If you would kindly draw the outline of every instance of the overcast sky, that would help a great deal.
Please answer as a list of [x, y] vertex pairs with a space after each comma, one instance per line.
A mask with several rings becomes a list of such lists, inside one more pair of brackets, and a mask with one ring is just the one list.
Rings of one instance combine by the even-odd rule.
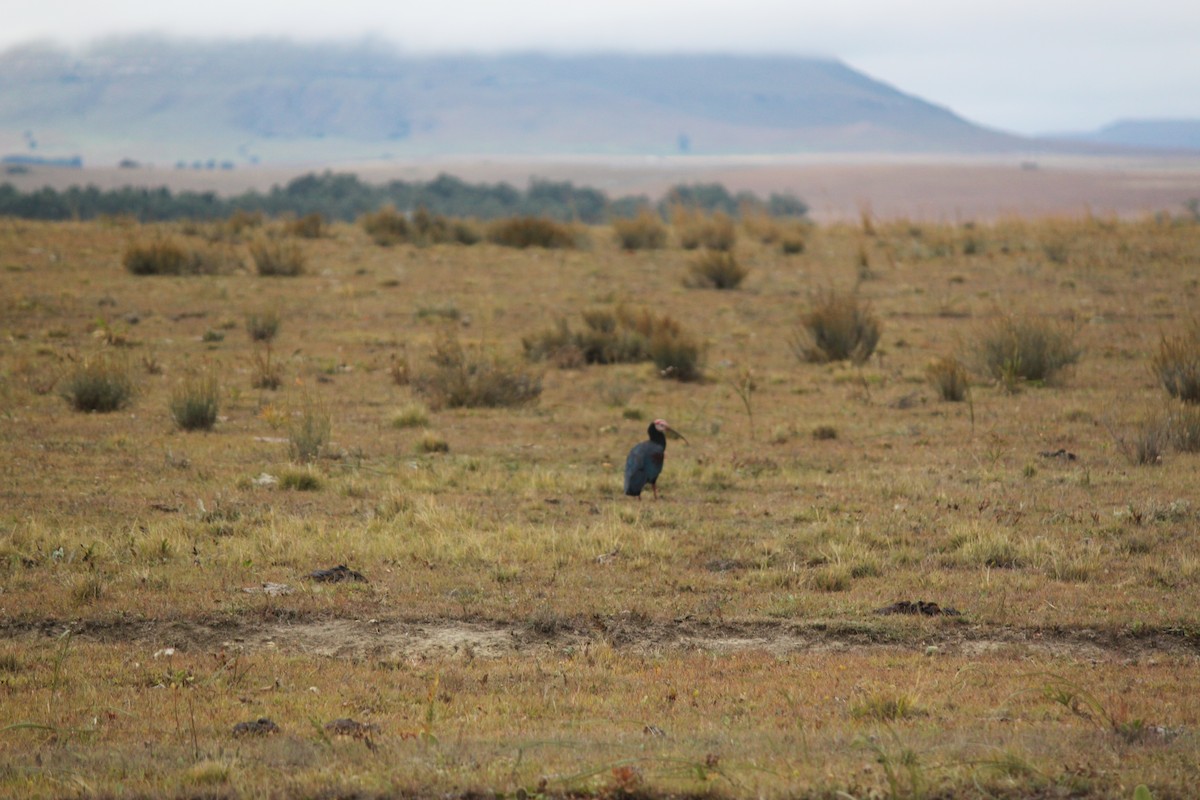
[[34, 40], [79, 45], [109, 35], [154, 32], [199, 38], [273, 36], [307, 41], [352, 40], [370, 36], [393, 42], [407, 53], [533, 50], [553, 52], [607, 51], [756, 53], [830, 56], [906, 92], [947, 107], [974, 122], [1015, 133], [1091, 130], [1123, 117], [1200, 118], [1200, 1], [1180, 0], [836, 0], [813, 4], [795, 0], [302, 0], [199, 0], [183, 3], [154, 0], [21, 0], [7, 4], [0, 27], [0, 49]]

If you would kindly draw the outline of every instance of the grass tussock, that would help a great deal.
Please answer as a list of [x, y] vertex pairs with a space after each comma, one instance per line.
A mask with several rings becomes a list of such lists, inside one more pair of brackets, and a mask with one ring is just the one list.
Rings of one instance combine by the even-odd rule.
[[926, 367], [926, 376], [940, 399], [950, 402], [962, 402], [967, 398], [969, 390], [969, 374], [967, 368], [956, 358], [952, 356], [946, 356], [934, 360]]
[[324, 482], [321, 476], [311, 469], [284, 469], [279, 476], [279, 487], [286, 490], [308, 492], [320, 491], [324, 487]]
[[429, 424], [429, 409], [422, 403], [413, 402], [404, 406], [395, 413], [392, 418], [392, 427], [400, 429], [415, 428], [423, 428]]
[[488, 227], [487, 237], [490, 242], [501, 246], [520, 249], [536, 248], [553, 249], [570, 249], [576, 247], [579, 234], [571, 225], [544, 217], [520, 216], [495, 221]]
[[269, 343], [276, 338], [281, 326], [281, 315], [277, 309], [268, 309], [261, 311], [253, 311], [246, 314], [245, 319], [245, 327], [252, 342]]
[[668, 231], [659, 215], [649, 208], [643, 207], [635, 217], [614, 219], [612, 223], [613, 232], [619, 246], [626, 251], [663, 249], [667, 244]]
[[874, 352], [881, 335], [882, 324], [870, 305], [855, 292], [840, 292], [833, 290], [823, 290], [811, 299], [809, 309], [801, 315], [799, 328], [795, 331], [790, 342], [793, 353], [802, 361], [817, 363], [848, 360], [856, 364], [865, 363]]
[[1191, 404], [1200, 404], [1200, 323], [1193, 323], [1189, 331], [1181, 335], [1162, 338], [1151, 362], [1151, 368], [1161, 384], [1170, 396]]
[[263, 238], [252, 243], [249, 248], [251, 258], [259, 275], [266, 277], [295, 277], [303, 274], [306, 269], [306, 259], [303, 249], [295, 242], [281, 239]]
[[696, 208], [678, 205], [671, 208], [671, 221], [681, 247], [686, 250], [692, 250], [703, 247], [711, 250], [728, 251], [732, 249], [737, 240], [737, 230], [733, 219], [726, 213], [718, 211], [710, 215]]
[[512, 363], [488, 351], [481, 345], [464, 347], [455, 334], [444, 332], [437, 340], [427, 368], [412, 379], [413, 389], [425, 398], [432, 408], [507, 408], [524, 406], [536, 402], [542, 391], [542, 382], [539, 374], [519, 364]]
[[1061, 323], [1030, 315], [1002, 315], [983, 325], [977, 333], [971, 352], [971, 359], [979, 371], [1010, 389], [1016, 389], [1022, 382], [1051, 383], [1068, 367], [1076, 363], [1083, 352], [1075, 343], [1075, 333], [1073, 329]]
[[127, 247], [122, 258], [122, 262], [127, 271], [134, 275], [147, 276], [213, 275], [222, 271], [225, 261], [214, 252], [206, 250], [188, 250], [169, 238], [161, 238], [145, 243], [133, 244]]
[[523, 343], [526, 359], [533, 361], [547, 361], [561, 367], [575, 367], [584, 364], [605, 364], [654, 362], [664, 376], [685, 381], [698, 380], [702, 375], [703, 348], [700, 342], [684, 330], [680, 323], [668, 315], [657, 315], [644, 309], [636, 310], [621, 306], [614, 308], [596, 308], [582, 312], [583, 328], [573, 330], [567, 320], [561, 318], [554, 327], [524, 338]]
[[360, 219], [360, 225], [377, 245], [387, 247], [409, 242], [412, 232], [412, 228], [406, 216], [397, 211], [394, 207], [389, 206], [380, 209], [376, 212], [363, 215]]
[[300, 410], [291, 417], [288, 426], [289, 453], [293, 460], [302, 464], [311, 463], [319, 457], [329, 442], [332, 428], [332, 420], [331, 415], [324, 405], [311, 396], [306, 394], [302, 400]]
[[706, 250], [691, 262], [688, 272], [684, 280], [684, 285], [693, 288], [708, 288], [721, 290], [738, 288], [748, 273], [748, 269], [741, 265], [731, 252], [715, 250]]
[[78, 362], [69, 372], [63, 382], [61, 390], [62, 395], [75, 410], [85, 412], [108, 413], [127, 407], [136, 395], [132, 369], [126, 360], [109, 353], [100, 353]]
[[314, 212], [289, 221], [285, 225], [285, 232], [292, 236], [307, 239], [319, 239], [328, 234], [328, 224], [323, 215]]
[[173, 390], [169, 402], [169, 412], [172, 420], [178, 428], [185, 431], [210, 430], [214, 427], [218, 417], [220, 401], [220, 387], [215, 374], [209, 373], [187, 378]]

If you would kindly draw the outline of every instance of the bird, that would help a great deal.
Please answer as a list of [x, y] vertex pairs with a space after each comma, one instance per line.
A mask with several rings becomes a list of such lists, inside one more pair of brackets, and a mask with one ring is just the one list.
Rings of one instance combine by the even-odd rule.
[[685, 437], [673, 428], [663, 419], [656, 419], [648, 427], [648, 440], [639, 443], [632, 448], [626, 460], [624, 482], [624, 491], [626, 495], [640, 498], [643, 489], [648, 484], [653, 491], [655, 499], [658, 499], [656, 481], [663, 470], [667, 433], [687, 441]]

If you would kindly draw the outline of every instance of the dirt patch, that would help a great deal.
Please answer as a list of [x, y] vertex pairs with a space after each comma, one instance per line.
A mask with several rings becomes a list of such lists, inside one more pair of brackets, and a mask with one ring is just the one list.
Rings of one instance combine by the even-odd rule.
[[690, 620], [662, 621], [623, 617], [599, 618], [547, 628], [536, 624], [447, 619], [425, 620], [318, 618], [314, 619], [81, 621], [51, 620], [0, 623], [4, 636], [57, 636], [69, 629], [76, 638], [113, 643], [143, 643], [147, 648], [280, 650], [332, 658], [355, 659], [412, 660], [449, 657], [498, 658], [540, 650], [562, 650], [604, 643], [629, 652], [652, 654], [685, 651], [731, 652], [760, 651], [780, 655], [809, 652], [856, 652], [874, 649], [933, 652], [971, 656], [1004, 651], [1083, 659], [1125, 661], [1160, 655], [1200, 657], [1200, 634], [1177, 628], [1126, 630], [1074, 629], [1025, 629], [971, 624], [955, 619], [914, 619], [907, 625], [881, 627], [870, 623], [714, 622]]

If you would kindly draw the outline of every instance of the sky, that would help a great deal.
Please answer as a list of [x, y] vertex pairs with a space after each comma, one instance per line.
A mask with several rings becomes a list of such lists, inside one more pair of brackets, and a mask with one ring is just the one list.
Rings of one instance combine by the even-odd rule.
[[947, 108], [975, 123], [1017, 134], [1091, 131], [1122, 118], [1200, 118], [1200, 3], [1185, 0], [837, 0], [814, 3], [803, 0], [336, 0], [207, 0], [182, 4], [157, 0], [22, 0], [7, 5], [0, 31], [0, 49], [34, 41], [78, 47], [111, 36], [154, 33], [197, 39], [270, 37], [309, 42], [385, 40], [408, 54], [533, 51], [557, 53], [594, 52], [699, 52], [833, 57], [898, 89]]

